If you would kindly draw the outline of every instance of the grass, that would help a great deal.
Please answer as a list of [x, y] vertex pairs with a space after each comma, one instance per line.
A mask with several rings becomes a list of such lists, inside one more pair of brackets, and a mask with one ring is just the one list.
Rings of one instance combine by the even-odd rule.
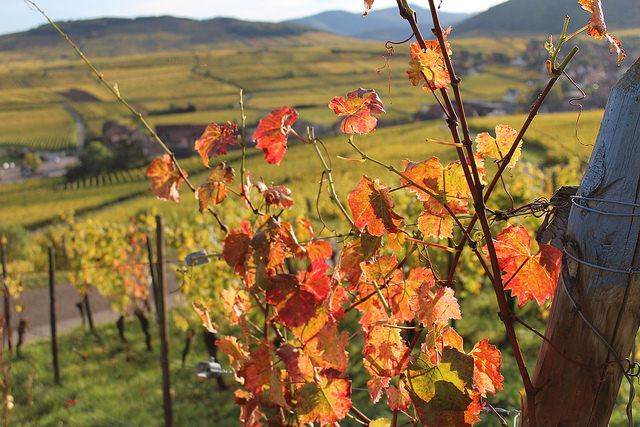
[[[21, 358], [14, 359], [12, 365], [12, 391], [15, 406], [9, 415], [9, 425], [34, 426], [65, 425], [163, 425], [163, 413], [159, 345], [155, 319], [150, 318], [153, 352], [147, 352], [138, 322], [132, 319], [126, 322], [126, 332], [129, 344], [120, 341], [114, 324], [107, 324], [96, 328], [99, 339], [85, 329], [77, 329], [58, 338], [61, 386], [54, 386], [49, 339], [23, 345]], [[200, 333], [193, 338], [186, 366], [182, 366], [180, 356], [184, 343], [184, 333], [170, 325], [170, 361], [174, 425], [195, 426], [214, 420], [217, 426], [237, 426], [239, 411], [233, 401], [233, 390], [220, 390], [215, 380], [203, 380], [196, 377], [194, 365], [209, 358]], [[226, 384], [233, 384], [232, 378], [226, 377]]]

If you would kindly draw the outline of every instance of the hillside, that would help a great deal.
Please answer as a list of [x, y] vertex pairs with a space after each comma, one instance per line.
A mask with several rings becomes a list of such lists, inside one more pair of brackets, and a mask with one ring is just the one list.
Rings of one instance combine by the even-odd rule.
[[[335, 36], [327, 34], [318, 35], [314, 29], [296, 24], [286, 23], [248, 22], [229, 18], [218, 18], [202, 21], [166, 16], [159, 17], [143, 17], [134, 19], [116, 18], [105, 18], [90, 20], [62, 22], [58, 24], [84, 51], [92, 56], [117, 56], [125, 54], [151, 53], [174, 50], [182, 51], [203, 48], [220, 48], [260, 47], [276, 45], [295, 45], [316, 40], [335, 41]], [[49, 24], [24, 32], [0, 36], [0, 53], [25, 54], [29, 53], [41, 56], [57, 57], [69, 52], [66, 43]], [[57, 52], [60, 48], [64, 49], [63, 53]]]
[[[583, 10], [576, 0], [510, 0], [472, 17], [458, 24], [455, 29], [457, 36], [466, 36], [479, 35], [500, 37], [517, 35], [521, 36], [546, 34], [557, 34], [561, 31], [563, 23], [562, 17], [567, 14], [571, 19], [569, 25], [569, 32], [573, 32], [586, 24], [589, 17], [589, 12]], [[607, 0], [603, 5], [604, 13], [608, 28], [611, 31], [638, 27], [638, 16], [640, 16], [640, 2], [636, 0]]]
[[[304, 25], [319, 30], [350, 37], [384, 41], [391, 40], [402, 40], [407, 38], [410, 30], [405, 20], [400, 19], [397, 7], [383, 9], [374, 9], [364, 18], [361, 13], [351, 13], [343, 11], [330, 11], [307, 17], [288, 21], [288, 23]], [[454, 25], [472, 16], [472, 13], [453, 13], [441, 12], [440, 17], [443, 27]], [[428, 17], [428, 9], [412, 6], [420, 17]], [[430, 27], [423, 30], [428, 32]]]

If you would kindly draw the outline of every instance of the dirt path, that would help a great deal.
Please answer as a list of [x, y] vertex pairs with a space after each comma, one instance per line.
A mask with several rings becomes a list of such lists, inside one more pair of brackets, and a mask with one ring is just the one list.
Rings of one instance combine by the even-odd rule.
[[[26, 320], [27, 325], [24, 342], [40, 339], [47, 339], [51, 338], [49, 299], [49, 288], [42, 288], [24, 292], [21, 296], [23, 310], [19, 314], [15, 309], [15, 302], [12, 300], [11, 320], [14, 346], [17, 342], [17, 327], [20, 319]], [[57, 334], [60, 334], [83, 325], [82, 318], [76, 304], [83, 299], [74, 287], [67, 284], [55, 286]], [[113, 311], [110, 302], [95, 289], [91, 288], [89, 294], [89, 299], [94, 325], [114, 322], [119, 318], [119, 313]], [[179, 287], [174, 278], [170, 274], [167, 280], [167, 307], [175, 306], [181, 302], [176, 299], [176, 294], [171, 292]]]

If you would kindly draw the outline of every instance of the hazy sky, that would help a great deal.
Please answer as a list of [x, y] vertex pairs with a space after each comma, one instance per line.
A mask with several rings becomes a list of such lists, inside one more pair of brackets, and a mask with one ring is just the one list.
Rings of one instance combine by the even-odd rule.
[[[177, 0], [37, 0], [36, 2], [53, 20], [71, 20], [102, 17], [128, 17], [162, 15], [170, 15], [200, 19], [206, 19], [220, 16], [231, 17], [248, 20], [279, 21], [312, 15], [323, 11], [340, 9], [355, 12], [362, 12], [364, 8], [362, 0]], [[33, 10], [22, 0], [0, 0], [0, 34], [23, 31], [47, 22], [38, 12]], [[473, 12], [482, 11], [506, 0], [442, 0], [440, 10], [454, 12]], [[396, 6], [395, 0], [374, 0], [374, 9]], [[408, 3], [424, 7], [428, 6], [427, 0], [413, 1]]]

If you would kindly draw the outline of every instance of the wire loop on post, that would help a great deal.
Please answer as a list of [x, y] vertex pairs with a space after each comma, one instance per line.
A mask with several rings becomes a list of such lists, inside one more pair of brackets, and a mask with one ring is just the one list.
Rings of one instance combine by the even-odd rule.
[[595, 209], [585, 205], [579, 203], [579, 201], [591, 201], [603, 203], [608, 203], [620, 205], [625, 206], [629, 206], [633, 208], [640, 208], [640, 204], [615, 200], [608, 199], [592, 198], [581, 196], [577, 196], [573, 195], [575, 196], [571, 196], [571, 201], [573, 205], [581, 209], [598, 214], [604, 215], [615, 216], [640, 216], [640, 212], [636, 213], [612, 212]]
[[564, 249], [563, 253], [573, 260], [579, 263], [588, 267], [596, 269], [613, 273], [629, 275], [640, 274], [640, 269], [631, 266], [626, 269], [613, 268], [609, 267], [602, 266], [590, 263], [576, 257], [565, 250]]

